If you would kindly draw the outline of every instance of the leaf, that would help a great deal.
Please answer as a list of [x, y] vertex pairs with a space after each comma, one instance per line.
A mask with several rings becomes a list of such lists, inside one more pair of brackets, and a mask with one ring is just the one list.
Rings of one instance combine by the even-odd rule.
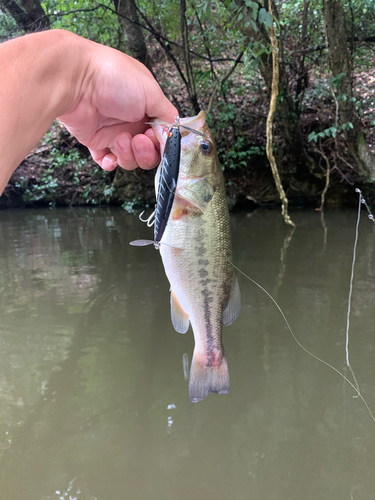
[[261, 8], [259, 12], [258, 19], [260, 24], [263, 24], [266, 18], [267, 12], [265, 8]]
[[318, 138], [317, 134], [315, 132], [311, 132], [308, 136], [308, 142], [315, 141], [313, 142], [317, 142], [317, 138]]
[[268, 50], [268, 47], [267, 46], [263, 46], [255, 55], [255, 57], [258, 57]]
[[272, 17], [270, 13], [268, 11], [266, 14], [265, 20], [267, 27], [270, 27], [272, 24]]

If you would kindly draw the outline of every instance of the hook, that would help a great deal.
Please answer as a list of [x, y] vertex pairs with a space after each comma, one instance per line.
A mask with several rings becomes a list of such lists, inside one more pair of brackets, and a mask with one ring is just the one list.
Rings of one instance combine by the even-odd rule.
[[155, 220], [154, 218], [155, 214], [155, 209], [150, 216], [146, 219], [142, 219], [142, 215], [143, 215], [145, 211], [142, 212], [139, 216], [139, 218], [142, 222], [147, 223], [147, 226], [150, 227], [154, 224]]

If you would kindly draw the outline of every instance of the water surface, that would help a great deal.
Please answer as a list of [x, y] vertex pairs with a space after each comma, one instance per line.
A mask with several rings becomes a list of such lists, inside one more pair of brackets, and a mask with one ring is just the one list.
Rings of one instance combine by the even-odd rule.
[[[183, 336], [173, 331], [169, 311], [169, 288], [158, 253], [153, 247], [137, 248], [128, 245], [129, 240], [150, 237], [153, 232], [121, 209], [66, 209], [56, 210], [1, 211], [0, 217], [0, 500], [123, 500], [212, 500], [375, 500], [375, 424], [354, 391], [334, 372], [307, 355], [293, 339], [273, 302], [259, 289], [241, 275], [242, 311], [237, 321], [223, 332], [231, 379], [230, 395], [211, 395], [197, 405], [190, 402], [182, 365], [183, 353], [193, 354], [192, 330]], [[327, 212], [324, 227], [317, 212], [297, 212], [292, 215], [298, 227], [292, 235], [277, 212], [260, 211], [231, 216], [235, 264], [269, 291], [280, 303], [300, 343], [350, 377], [345, 360], [345, 329], [357, 211]], [[360, 226], [350, 322], [350, 362], [369, 406], [375, 410], [374, 261], [374, 227], [363, 214]]]

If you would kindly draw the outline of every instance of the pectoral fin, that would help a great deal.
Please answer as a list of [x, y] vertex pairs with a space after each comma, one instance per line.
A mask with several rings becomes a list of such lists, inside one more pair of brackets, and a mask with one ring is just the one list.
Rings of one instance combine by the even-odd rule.
[[186, 183], [182, 185], [177, 185], [177, 195], [188, 202], [192, 205], [204, 211], [211, 200], [214, 194], [214, 190], [208, 180], [204, 178], [197, 179], [191, 179]]
[[182, 308], [174, 292], [171, 290], [171, 315], [172, 323], [176, 331], [180, 333], [186, 333], [189, 327], [190, 322], [188, 316]]
[[227, 326], [231, 325], [237, 318], [240, 312], [241, 306], [241, 295], [239, 285], [237, 278], [235, 274], [233, 275], [232, 285], [228, 302], [223, 311], [223, 325]]

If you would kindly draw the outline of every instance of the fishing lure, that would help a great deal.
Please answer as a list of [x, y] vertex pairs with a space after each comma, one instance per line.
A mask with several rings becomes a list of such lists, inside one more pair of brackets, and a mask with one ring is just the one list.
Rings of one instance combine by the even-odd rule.
[[155, 247], [158, 248], [166, 227], [171, 210], [175, 194], [179, 172], [181, 147], [181, 137], [179, 121], [179, 117], [176, 117], [175, 123], [168, 132], [168, 136], [161, 165], [157, 199], [154, 218], [154, 235]]

